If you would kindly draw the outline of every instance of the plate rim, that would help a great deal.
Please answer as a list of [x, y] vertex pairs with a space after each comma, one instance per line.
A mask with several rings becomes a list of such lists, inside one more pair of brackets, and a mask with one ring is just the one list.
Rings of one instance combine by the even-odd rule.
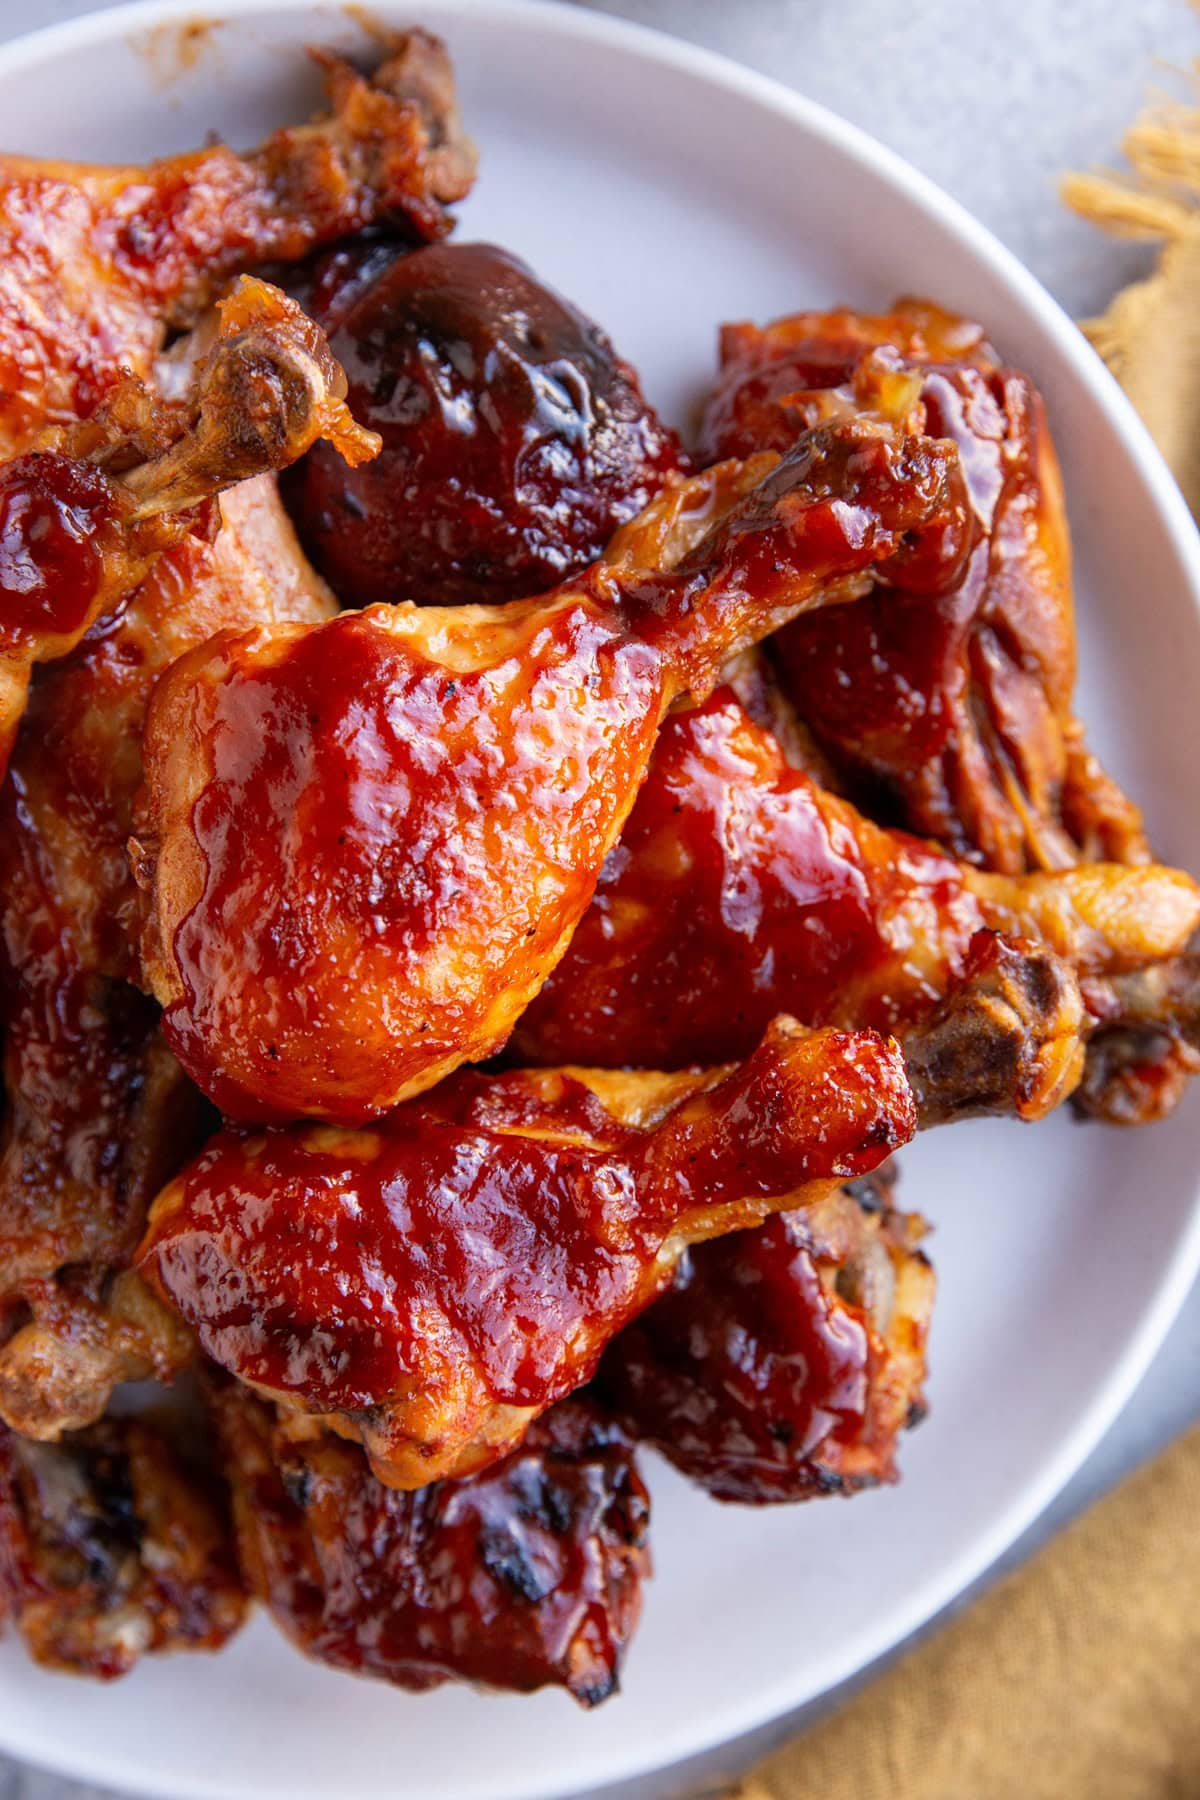
[[[956, 199], [870, 133], [777, 79], [662, 30], [565, 0], [430, 0], [443, 23], [485, 16], [613, 47], [639, 60], [682, 71], [744, 99], [823, 141], [893, 187], [947, 230], [1037, 319], [1064, 365], [1103, 410], [1141, 471], [1156, 512], [1187, 575], [1194, 609], [1200, 615], [1200, 534], [1164, 458], [1124, 392], [1066, 312], [1025, 265]], [[932, 1580], [914, 1588], [906, 1603], [846, 1639], [828, 1663], [821, 1688], [798, 1691], [785, 1673], [754, 1695], [710, 1712], [703, 1721], [675, 1729], [656, 1742], [653, 1757], [611, 1755], [578, 1795], [653, 1775], [738, 1740], [822, 1699], [905, 1643], [983, 1576], [1049, 1506], [1121, 1413], [1171, 1328], [1200, 1271], [1200, 1188], [1165, 1269], [1121, 1355], [1056, 1451], [1004, 1510]], [[124, 3], [58, 22], [0, 44], [0, 82], [69, 51], [197, 17], [196, 0], [128, 0]], [[164, 1800], [225, 1800], [237, 1790], [174, 1774], [168, 1786], [105, 1746], [87, 1756], [22, 1733], [19, 1722], [0, 1717], [0, 1751], [40, 1769]], [[343, 18], [353, 9], [316, 0], [220, 0], [210, 19], [217, 25], [301, 9]], [[519, 1800], [562, 1800], [567, 1790], [547, 1772], [522, 1785]], [[474, 1780], [442, 1789], [442, 1800], [482, 1800], [487, 1791]], [[413, 15], [422, 13], [422, 0], [412, 0]]]

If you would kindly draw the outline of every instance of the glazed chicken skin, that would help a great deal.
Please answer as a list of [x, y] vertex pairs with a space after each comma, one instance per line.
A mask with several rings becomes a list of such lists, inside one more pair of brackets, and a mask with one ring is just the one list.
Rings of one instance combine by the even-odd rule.
[[953, 580], [964, 518], [955, 453], [868, 417], [810, 434], [784, 458], [726, 465], [671, 488], [617, 536], [601, 564], [540, 599], [496, 608], [377, 607], [321, 625], [222, 636], [176, 663], [157, 689], [145, 735], [146, 789], [136, 867], [151, 900], [142, 961], [172, 1048], [197, 1084], [231, 1117], [265, 1120], [318, 1116], [352, 1124], [381, 1113], [498, 1047], [566, 947], [635, 797], [664, 715], [673, 702], [703, 697], [729, 656], [807, 607], [854, 598], [893, 557]]
[[562, 1402], [534, 1424], [512, 1455], [481, 1474], [403, 1494], [374, 1478], [360, 1449], [323, 1431], [298, 1433], [246, 1389], [232, 1383], [215, 1391], [213, 1405], [233, 1494], [241, 1563], [249, 1588], [299, 1649], [321, 1662], [422, 1692], [452, 1679], [521, 1692], [561, 1685], [583, 1706], [593, 1706], [617, 1691], [622, 1656], [638, 1620], [642, 1578], [650, 1571], [646, 1537], [650, 1504], [625, 1433], [582, 1398]]
[[169, 1374], [191, 1354], [191, 1337], [128, 1270], [152, 1197], [212, 1129], [207, 1108], [160, 1038], [157, 1007], [134, 986], [137, 894], [125, 853], [141, 771], [142, 728], [153, 683], [176, 656], [224, 627], [329, 617], [334, 600], [305, 564], [269, 477], [258, 477], [222, 495], [220, 530], [212, 537], [191, 537], [163, 556], [118, 617], [93, 634], [69, 657], [39, 671], [0, 800], [0, 966], [6, 1014], [4, 1081], [7, 1094], [0, 1158], [0, 1418], [29, 1435], [47, 1438], [100, 1417], [115, 1381]]
[[148, 381], [169, 329], [189, 329], [232, 276], [267, 262], [294, 262], [314, 249], [376, 222], [389, 222], [422, 240], [448, 229], [444, 207], [469, 191], [475, 154], [459, 128], [448, 58], [437, 39], [412, 31], [398, 38], [393, 52], [369, 81], [338, 58], [322, 56], [331, 111], [310, 125], [278, 131], [259, 150], [241, 156], [221, 144], [141, 168], [88, 166], [0, 156], [0, 456], [13, 457], [45, 426], [89, 417], [125, 371]]
[[517, 257], [487, 244], [435, 244], [400, 256], [370, 242], [357, 251], [333, 252], [315, 282], [309, 306], [348, 375], [353, 414], [384, 441], [380, 456], [356, 472], [315, 446], [284, 485], [284, 494], [307, 552], [348, 606], [405, 599], [424, 604], [489, 603], [523, 597], [549, 587], [600, 557], [615, 531], [646, 505], [684, 461], [679, 441], [645, 402], [637, 376], [595, 324], [539, 281]]
[[917, 1117], [899, 1051], [875, 1034], [811, 1033], [780, 1019], [748, 1061], [734, 1069], [674, 1076], [562, 1070], [487, 1076], [467, 1071], [365, 1130], [298, 1125], [255, 1135], [227, 1128], [155, 1201], [137, 1267], [193, 1328], [206, 1354], [241, 1380], [363, 1442], [378, 1478], [399, 1488], [467, 1474], [510, 1451], [539, 1413], [589, 1380], [603, 1347], [669, 1282], [673, 1264], [689, 1243], [754, 1223], [778, 1208], [820, 1198], [845, 1179], [868, 1173], [911, 1136]]
[[601, 1364], [595, 1386], [633, 1431], [719, 1500], [749, 1504], [793, 1502], [831, 1494], [846, 1495], [897, 1479], [896, 1450], [900, 1432], [923, 1419], [927, 1340], [935, 1289], [934, 1273], [919, 1245], [927, 1229], [920, 1218], [895, 1211], [889, 1200], [895, 1172], [890, 1166], [810, 1207], [776, 1214], [760, 1227], [697, 1246], [679, 1258], [671, 1287], [612, 1343]]
[[218, 1649], [240, 1628], [246, 1609], [229, 1520], [216, 1487], [180, 1461], [163, 1436], [145, 1421], [111, 1418], [54, 1446], [28, 1442], [0, 1428], [0, 1617], [9, 1611], [35, 1661], [46, 1667], [107, 1680], [126, 1674], [148, 1651]]
[[933, 597], [907, 592], [902, 579], [852, 611], [790, 626], [772, 647], [791, 698], [822, 746], [896, 823], [939, 841], [957, 857], [1009, 875], [1090, 860], [1139, 861], [1148, 856], [1139, 814], [1088, 754], [1072, 706], [1075, 654], [1069, 539], [1058, 465], [1040, 397], [1026, 376], [1001, 364], [979, 327], [922, 302], [900, 301], [891, 314], [802, 313], [760, 329], [744, 323], [723, 328], [721, 375], [702, 427], [703, 451], [712, 458], [785, 448], [816, 419], [845, 410], [844, 386], [866, 360], [916, 372], [920, 379], [920, 427], [958, 444], [974, 510], [978, 538], [960, 582]]
[[135, 378], [118, 387], [90, 423], [46, 434], [36, 447], [0, 467], [0, 771], [6, 764], [25, 703], [32, 666], [66, 656], [96, 621], [119, 608], [148, 573], [158, 556], [202, 527], [199, 509], [237, 482], [290, 463], [326, 432], [352, 460], [373, 454], [378, 442], [355, 424], [344, 404], [345, 380], [318, 328], [280, 290], [245, 276], [219, 306], [220, 326], [187, 400], [171, 407], [155, 401]]
[[564, 957], [515, 1030], [512, 1049], [517, 1060], [622, 1066], [634, 1058], [664, 1069], [743, 1056], [775, 1014], [785, 1009], [808, 1022], [905, 1034], [960, 984], [977, 934], [988, 929], [1041, 944], [1065, 960], [1091, 988], [1102, 1018], [1112, 1010], [1112, 980], [1176, 957], [1200, 922], [1200, 888], [1181, 872], [1149, 865], [1096, 864], [1012, 877], [982, 871], [907, 833], [883, 829], [788, 762], [777, 736], [754, 722], [727, 686], [697, 709], [667, 721], [633, 813], [600, 875], [595, 897]]

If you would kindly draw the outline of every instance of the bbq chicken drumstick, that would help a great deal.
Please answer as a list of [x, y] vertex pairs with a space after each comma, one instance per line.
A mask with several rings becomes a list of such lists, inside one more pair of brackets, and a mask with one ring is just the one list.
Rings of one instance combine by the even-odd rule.
[[406, 1489], [480, 1468], [510, 1450], [541, 1411], [588, 1381], [605, 1344], [668, 1283], [674, 1263], [690, 1243], [755, 1223], [776, 1209], [824, 1197], [843, 1180], [870, 1172], [913, 1133], [917, 1117], [898, 1049], [873, 1034], [811, 1033], [780, 1019], [746, 1064], [702, 1075], [610, 1075], [568, 1070], [488, 1076], [466, 1071], [368, 1129], [291, 1126], [255, 1136], [227, 1128], [156, 1200], [137, 1266], [194, 1330], [208, 1355], [243, 1381], [361, 1441], [380, 1480]]
[[872, 361], [915, 375], [924, 429], [959, 446], [976, 522], [976, 541], [959, 582], [931, 595], [911, 591], [903, 575], [852, 611], [791, 625], [773, 648], [791, 696], [824, 749], [909, 829], [938, 840], [956, 856], [1008, 874], [1090, 860], [1137, 861], [1148, 855], [1139, 813], [1088, 753], [1072, 705], [1076, 661], [1069, 540], [1060, 473], [1041, 398], [1027, 376], [1001, 363], [979, 327], [924, 302], [905, 300], [889, 314], [801, 313], [766, 326], [728, 325], [721, 332], [721, 375], [702, 427], [703, 451], [712, 458], [786, 449], [815, 420], [845, 411], [848, 384]]
[[794, 1502], [831, 1494], [849, 1495], [895, 1478], [898, 1435], [923, 1417], [926, 1343], [936, 1287], [933, 1271], [919, 1246], [926, 1226], [891, 1206], [894, 1165], [811, 1206], [777, 1214], [754, 1231], [734, 1233], [683, 1252], [669, 1289], [615, 1339], [601, 1363], [595, 1387], [635, 1433], [720, 1500], [752, 1504]]
[[522, 1061], [622, 1066], [635, 1056], [661, 1068], [743, 1056], [776, 1012], [789, 1011], [809, 1023], [891, 1031], [902, 1037], [961, 983], [978, 932], [997, 931], [1041, 945], [1063, 959], [1088, 987], [1098, 1025], [1117, 1021], [1130, 972], [1152, 970], [1180, 953], [1200, 923], [1200, 887], [1182, 872], [1154, 865], [1090, 864], [1011, 877], [977, 869], [927, 842], [877, 825], [788, 762], [777, 735], [752, 720], [730, 688], [722, 688], [697, 710], [667, 720], [638, 800], [568, 950], [515, 1030], [512, 1051]]
[[360, 1449], [326, 1432], [296, 1432], [244, 1386], [231, 1382], [216, 1388], [211, 1400], [234, 1502], [240, 1560], [249, 1587], [292, 1641], [315, 1660], [422, 1692], [453, 1678], [524, 1693], [549, 1685], [563, 1686], [581, 1705], [593, 1706], [616, 1692], [623, 1653], [640, 1615], [641, 1580], [648, 1571], [648, 1501], [626, 1433], [583, 1397], [562, 1402], [543, 1417], [508, 1458], [475, 1476], [402, 1494], [378, 1482]]
[[222, 636], [176, 663], [158, 687], [145, 732], [146, 790], [136, 867], [152, 901], [142, 958], [172, 1048], [199, 1086], [230, 1116], [271, 1121], [308, 1115], [355, 1124], [431, 1086], [461, 1063], [493, 1053], [565, 949], [634, 799], [667, 708], [710, 691], [727, 657], [805, 609], [855, 597], [894, 559], [952, 580], [959, 565], [964, 517], [955, 451], [863, 416], [805, 436], [785, 458], [725, 465], [670, 488], [618, 534], [605, 560], [540, 599], [493, 608], [374, 607], [321, 625]]
[[0, 155], [0, 457], [16, 455], [42, 427], [88, 417], [126, 372], [149, 381], [169, 329], [189, 329], [231, 277], [261, 264], [296, 261], [315, 248], [376, 223], [390, 224], [421, 241], [448, 230], [444, 207], [469, 191], [475, 153], [459, 127], [449, 60], [440, 41], [415, 30], [398, 37], [391, 55], [368, 81], [338, 57], [322, 56], [331, 111], [310, 125], [278, 131], [258, 150], [242, 156], [221, 144], [143, 167], [96, 167]]

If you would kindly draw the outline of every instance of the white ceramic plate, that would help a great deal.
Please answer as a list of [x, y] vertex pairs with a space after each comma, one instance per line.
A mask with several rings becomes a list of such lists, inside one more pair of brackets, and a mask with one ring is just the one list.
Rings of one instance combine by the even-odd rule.
[[[904, 1445], [902, 1485], [854, 1501], [759, 1511], [718, 1507], [657, 1464], [652, 1470], [656, 1574], [619, 1698], [589, 1717], [557, 1693], [517, 1700], [448, 1689], [418, 1699], [308, 1666], [260, 1619], [222, 1656], [154, 1661], [109, 1690], [33, 1671], [12, 1642], [0, 1647], [0, 1744], [13, 1753], [101, 1783], [163, 1795], [412, 1796], [419, 1800], [523, 1800], [562, 1795], [659, 1767], [756, 1726], [835, 1685], [901, 1639], [984, 1569], [1055, 1494], [1118, 1411], [1160, 1341], [1200, 1262], [1196, 1185], [1200, 1118], [1194, 1098], [1166, 1127], [1124, 1135], [1059, 1119], [1034, 1129], [988, 1124], [939, 1133], [904, 1155], [903, 1200], [933, 1217], [941, 1290], [933, 1337], [932, 1419]], [[845, 300], [870, 306], [915, 290], [982, 318], [1005, 353], [1042, 383], [1064, 460], [1078, 555], [1084, 711], [1103, 756], [1146, 805], [1161, 854], [1200, 869], [1200, 821], [1194, 801], [1195, 697], [1200, 691], [1200, 545], [1180, 498], [1139, 423], [1069, 321], [999, 246], [940, 193], [867, 138], [792, 93], [709, 55], [583, 10], [542, 4], [375, 0], [374, 12], [407, 23], [414, 13], [450, 39], [484, 173], [459, 230], [510, 245], [609, 328], [666, 415], [683, 422], [712, 374], [716, 323]], [[6, 148], [117, 161], [192, 146], [211, 128], [242, 144], [314, 103], [304, 43], [359, 44], [360, 29], [337, 7], [224, 1], [229, 21], [181, 53], [175, 26], [191, 7], [136, 6], [49, 31], [0, 51], [0, 127]]]

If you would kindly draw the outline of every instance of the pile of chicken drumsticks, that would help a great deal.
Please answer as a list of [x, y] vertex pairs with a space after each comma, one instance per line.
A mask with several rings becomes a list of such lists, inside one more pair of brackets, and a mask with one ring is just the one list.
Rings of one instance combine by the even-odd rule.
[[[1075, 653], [1068, 535], [1058, 469], [1039, 393], [970, 323], [923, 301], [724, 327], [717, 381], [691, 450], [655, 414], [604, 333], [503, 249], [445, 241], [475, 171], [443, 45], [418, 30], [396, 38], [371, 76], [322, 54], [327, 110], [243, 156], [220, 145], [138, 169], [0, 159], [0, 935], [5, 1091], [0, 1189], [0, 1600], [41, 1662], [112, 1677], [153, 1649], [219, 1646], [257, 1598], [313, 1657], [419, 1689], [454, 1677], [522, 1691], [555, 1682], [589, 1705], [613, 1692], [647, 1572], [648, 1499], [634, 1456], [647, 1443], [725, 1502], [790, 1502], [894, 1480], [898, 1433], [920, 1418], [933, 1287], [920, 1218], [897, 1209], [891, 1157], [919, 1131], [981, 1113], [1035, 1120], [1059, 1105], [1122, 1126], [1161, 1118], [1200, 1062], [1200, 888], [1152, 859], [1137, 809], [1096, 763], [1072, 709]], [[169, 1383], [176, 1403], [131, 1411], [118, 1388]]]

